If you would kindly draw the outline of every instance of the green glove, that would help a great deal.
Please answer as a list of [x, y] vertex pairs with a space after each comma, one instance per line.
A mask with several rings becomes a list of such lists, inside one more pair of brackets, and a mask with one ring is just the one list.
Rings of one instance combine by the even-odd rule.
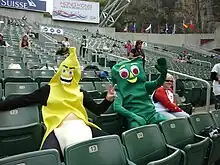
[[162, 74], [166, 75], [167, 73], [167, 63], [165, 58], [159, 58], [157, 61], [157, 65], [155, 65], [155, 68]]
[[145, 119], [139, 116], [135, 116], [134, 119], [136, 121], [142, 126], [142, 125], [146, 125], [146, 123]]

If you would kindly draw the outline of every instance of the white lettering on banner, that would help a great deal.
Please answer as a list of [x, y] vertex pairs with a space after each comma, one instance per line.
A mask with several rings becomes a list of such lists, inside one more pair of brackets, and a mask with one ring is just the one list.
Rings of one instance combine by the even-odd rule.
[[24, 8], [24, 9], [28, 8], [28, 3], [21, 2], [17, 1], [7, 0], [1, 0], [0, 3], [1, 1], [1, 6], [13, 7], [18, 8]]
[[100, 10], [99, 7], [99, 3], [97, 2], [78, 1], [74, 0], [54, 0], [53, 5], [53, 11], [52, 18], [55, 20], [75, 21], [79, 22], [98, 23], [99, 23], [99, 14]]

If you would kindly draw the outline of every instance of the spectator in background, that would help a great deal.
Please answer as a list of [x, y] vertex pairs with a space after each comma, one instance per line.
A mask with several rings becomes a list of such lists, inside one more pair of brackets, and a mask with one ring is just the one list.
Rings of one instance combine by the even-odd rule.
[[70, 47], [69, 39], [66, 37], [64, 37], [64, 41], [63, 39], [62, 44], [66, 46], [67, 48], [71, 48]]
[[138, 57], [142, 57], [143, 59], [143, 66], [145, 69], [145, 56], [144, 52], [142, 48], [143, 44], [143, 41], [139, 40], [137, 40], [135, 44], [135, 48], [132, 49], [129, 54], [128, 58], [131, 59]]
[[132, 58], [130, 59], [135, 58], [140, 56], [144, 59], [145, 59], [145, 55], [143, 49], [142, 50], [143, 42], [144, 41], [139, 40], [137, 42], [136, 40], [135, 48], [132, 49], [129, 54], [129, 58]]
[[70, 48], [68, 48], [63, 44], [62, 44], [60, 49], [58, 51], [57, 49], [56, 55], [58, 55], [65, 56], [65, 57], [69, 56], [69, 52], [70, 54], [69, 49]]
[[220, 109], [220, 63], [216, 64], [215, 64], [211, 71], [211, 78], [213, 82], [213, 92], [215, 96], [216, 101], [215, 102], [215, 109]]
[[4, 40], [4, 37], [2, 33], [0, 33], [0, 46], [4, 47], [8, 47], [11, 46], [7, 43], [8, 42]]
[[22, 38], [19, 43], [19, 48], [23, 48], [26, 49], [30, 48], [30, 44], [29, 39], [27, 34], [25, 34]]
[[174, 97], [174, 94], [172, 88], [173, 83], [174, 79], [172, 75], [168, 73], [166, 77], [166, 79], [164, 83], [160, 88], [156, 89], [156, 90], [153, 95], [153, 99], [156, 111], [163, 115], [169, 119], [172, 119], [178, 117], [189, 117], [189, 114], [188, 114], [182, 110], [182, 109], [177, 106], [176, 101]]
[[128, 41], [124, 46], [125, 49], [126, 47], [127, 51], [127, 56], [129, 56], [132, 49], [133, 45], [132, 45], [130, 40], [128, 40]]
[[84, 59], [85, 57], [87, 46], [88, 43], [86, 42], [88, 42], [85, 35], [82, 36], [82, 37], [80, 49], [80, 58], [82, 55]]

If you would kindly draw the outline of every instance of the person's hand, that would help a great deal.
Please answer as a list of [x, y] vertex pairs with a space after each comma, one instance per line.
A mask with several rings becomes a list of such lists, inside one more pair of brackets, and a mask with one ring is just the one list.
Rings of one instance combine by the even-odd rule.
[[167, 64], [166, 59], [162, 58], [161, 58], [157, 60], [157, 65], [156, 63], [155, 67], [161, 74], [167, 74]]
[[133, 119], [136, 121], [142, 126], [147, 124], [145, 119], [139, 116], [137, 116]]
[[113, 102], [115, 97], [116, 97], [116, 93], [115, 89], [116, 85], [115, 83], [114, 87], [110, 84], [108, 88], [107, 97], [106, 95], [106, 100], [111, 101], [109, 102]]

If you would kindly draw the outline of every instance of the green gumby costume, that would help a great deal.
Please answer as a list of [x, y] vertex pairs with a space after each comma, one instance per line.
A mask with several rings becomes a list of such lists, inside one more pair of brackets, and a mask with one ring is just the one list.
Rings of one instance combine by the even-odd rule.
[[161, 74], [160, 74], [159, 78], [153, 81], [146, 81], [146, 76], [143, 67], [143, 62], [142, 58], [137, 58], [130, 61], [123, 61], [113, 66], [112, 71], [112, 81], [114, 85], [117, 84], [116, 89], [117, 96], [114, 101], [113, 106], [114, 111], [125, 117], [127, 119], [129, 128], [133, 128], [144, 125], [149, 124], [157, 124], [162, 121], [166, 120], [166, 117], [156, 112], [155, 107], [149, 95], [150, 92], [155, 90], [163, 84], [166, 78], [167, 70], [166, 60], [164, 58], [158, 59], [157, 63], [156, 68]]

